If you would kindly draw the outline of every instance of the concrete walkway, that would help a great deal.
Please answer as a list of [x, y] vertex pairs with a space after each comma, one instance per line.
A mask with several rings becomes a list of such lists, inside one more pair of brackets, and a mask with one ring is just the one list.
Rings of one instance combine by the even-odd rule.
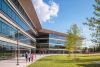
[[27, 62], [25, 61], [25, 57], [19, 57], [19, 65], [16, 65], [17, 63], [16, 57], [15, 59], [8, 60], [4, 60], [0, 61], [0, 67], [25, 67], [30, 64], [43, 57], [48, 56], [50, 55], [36, 55], [36, 59], [33, 60], [33, 62]]

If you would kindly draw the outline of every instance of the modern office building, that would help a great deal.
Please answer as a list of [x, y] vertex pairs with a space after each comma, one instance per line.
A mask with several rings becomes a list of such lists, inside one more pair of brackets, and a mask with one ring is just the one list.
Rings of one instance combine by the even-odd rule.
[[66, 34], [58, 32], [45, 29], [41, 29], [39, 32], [39, 36], [37, 36], [37, 41], [38, 45], [36, 45], [37, 49], [36, 48], [37, 52], [41, 52], [40, 53], [42, 52], [47, 54], [48, 53], [58, 54], [59, 53], [65, 53], [66, 51], [64, 46], [65, 44]]
[[64, 52], [65, 48], [64, 50], [64, 45], [66, 34], [58, 32], [45, 29], [42, 28], [36, 13], [33, 5], [31, 0], [0, 0], [0, 57], [3, 56], [8, 56], [6, 57], [11, 56], [9, 57], [14, 56], [16, 56], [17, 49], [18, 50], [20, 54], [25, 53], [27, 51], [32, 51], [30, 52], [36, 51], [38, 53], [60, 53]]

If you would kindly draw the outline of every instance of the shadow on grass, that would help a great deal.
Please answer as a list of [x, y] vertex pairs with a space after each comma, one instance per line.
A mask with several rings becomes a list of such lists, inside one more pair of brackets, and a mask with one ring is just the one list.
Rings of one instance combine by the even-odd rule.
[[68, 60], [64, 59], [66, 60], [56, 59], [41, 59], [37, 61], [51, 61], [60, 62], [64, 63], [62, 62], [69, 62], [67, 63], [72, 62], [91, 62], [96, 61], [100, 61], [100, 57], [98, 60], [98, 58], [96, 59], [85, 59], [73, 60], [75, 59], [71, 60]]
[[100, 55], [90, 55], [86, 54], [88, 55], [78, 56], [81, 57], [87, 57], [94, 56], [92, 57], [96, 56], [100, 56]]
[[100, 67], [100, 64], [77, 64], [77, 65], [85, 67]]
[[74, 60], [53, 60], [54, 62], [59, 63], [80, 63], [91, 62], [98, 61], [96, 62], [100, 61], [100, 59], [82, 59], [76, 60], [72, 59]]

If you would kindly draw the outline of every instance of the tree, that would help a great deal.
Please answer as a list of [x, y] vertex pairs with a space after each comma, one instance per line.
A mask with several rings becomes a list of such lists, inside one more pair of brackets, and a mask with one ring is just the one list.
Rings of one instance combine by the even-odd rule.
[[89, 18], [87, 18], [87, 23], [84, 23], [84, 24], [89, 26], [89, 30], [91, 30], [92, 31], [91, 36], [92, 37], [91, 41], [94, 43], [95, 43], [96, 48], [97, 49], [95, 50], [100, 52], [100, 48], [99, 50], [100, 46], [100, 0], [95, 0], [96, 4], [95, 2], [94, 9], [95, 9], [94, 14], [96, 16]]
[[89, 30], [93, 31], [92, 32], [91, 34], [92, 38], [91, 41], [95, 43], [97, 46], [98, 47], [100, 47], [100, 0], [95, 0], [96, 4], [95, 2], [95, 5], [93, 5], [95, 10], [94, 13], [95, 16], [90, 18], [87, 18], [87, 23], [84, 23], [84, 24], [89, 26]]
[[65, 46], [67, 51], [69, 51], [69, 57], [71, 52], [72, 53], [78, 50], [77, 49], [77, 48], [82, 45], [82, 41], [83, 39], [80, 35], [80, 31], [77, 25], [75, 24], [73, 25], [72, 26], [70, 30], [67, 34], [67, 36]]

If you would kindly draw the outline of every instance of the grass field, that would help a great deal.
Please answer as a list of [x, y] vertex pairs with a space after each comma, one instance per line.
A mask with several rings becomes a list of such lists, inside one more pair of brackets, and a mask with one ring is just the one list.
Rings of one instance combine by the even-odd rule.
[[26, 67], [100, 67], [100, 64], [97, 64], [95, 63], [100, 62], [100, 54], [77, 54], [77, 59], [75, 60], [72, 58], [70, 58], [66, 55], [56, 55], [45, 57], [41, 59], [40, 59], [32, 64]]

